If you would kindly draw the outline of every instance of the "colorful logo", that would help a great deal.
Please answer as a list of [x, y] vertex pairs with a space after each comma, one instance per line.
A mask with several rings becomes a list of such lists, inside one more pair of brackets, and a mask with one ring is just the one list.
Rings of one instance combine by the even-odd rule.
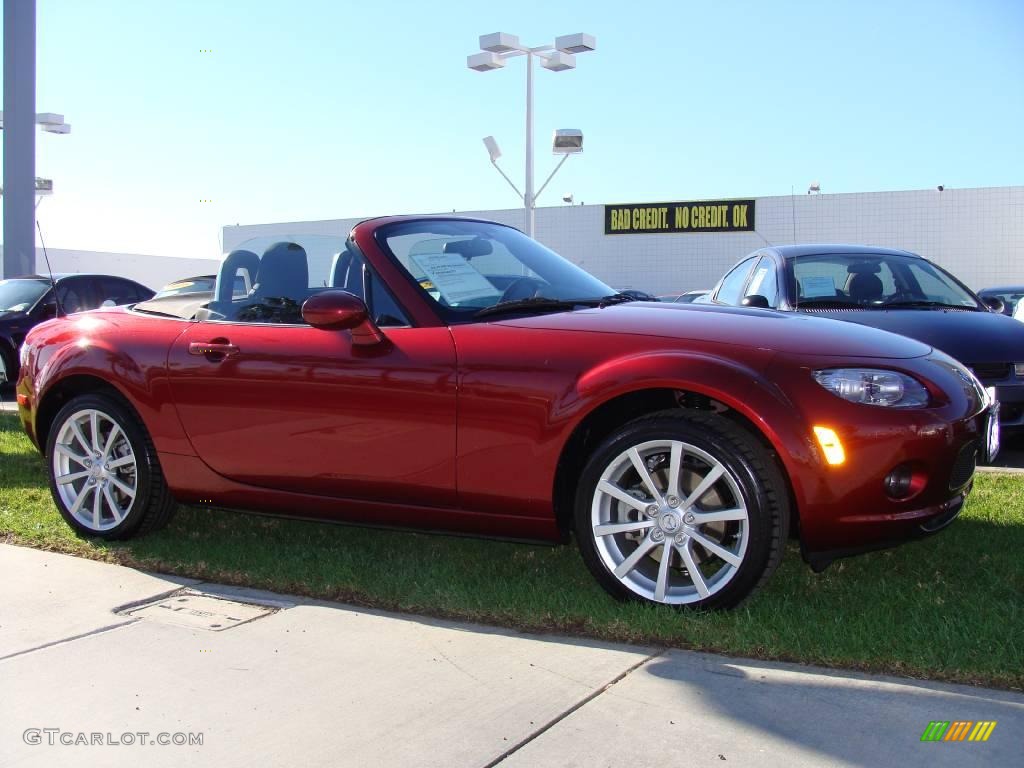
[[980, 742], [988, 741], [998, 721], [931, 721], [920, 738], [921, 742], [948, 741], [976, 741]]

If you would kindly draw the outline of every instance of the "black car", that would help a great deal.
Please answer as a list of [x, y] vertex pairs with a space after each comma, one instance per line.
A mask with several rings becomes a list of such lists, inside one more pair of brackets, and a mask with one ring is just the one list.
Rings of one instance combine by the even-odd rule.
[[623, 289], [621, 290], [617, 290], [618, 293], [628, 296], [637, 301], [660, 301], [660, 299], [649, 293], [638, 289]]
[[721, 279], [708, 299], [710, 303], [808, 313], [879, 328], [916, 339], [948, 353], [970, 367], [986, 387], [993, 388], [1001, 404], [1000, 421], [1002, 428], [1024, 433], [1024, 325], [996, 311], [952, 275], [921, 256], [904, 251], [869, 246], [817, 245], [768, 246], [746, 257]]
[[710, 291], [703, 289], [691, 290], [681, 294], [671, 294], [658, 296], [657, 300], [664, 302], [685, 304], [692, 303], [707, 295]]
[[992, 298], [999, 299], [1003, 304], [1002, 313], [1008, 316], [1013, 316], [1017, 305], [1024, 297], [1024, 285], [1017, 285], [1015, 286], [999, 286], [982, 289], [978, 291], [978, 296], [985, 300]]
[[28, 331], [34, 326], [48, 319], [104, 306], [131, 304], [151, 298], [155, 294], [152, 290], [131, 280], [114, 276], [86, 274], [61, 274], [52, 277], [36, 275], [0, 280], [0, 381], [15, 381], [19, 367], [18, 351]]

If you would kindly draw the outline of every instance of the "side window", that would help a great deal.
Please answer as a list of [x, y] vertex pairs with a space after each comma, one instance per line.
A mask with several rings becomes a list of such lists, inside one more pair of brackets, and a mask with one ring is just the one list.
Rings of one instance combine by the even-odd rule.
[[119, 306], [133, 303], [139, 300], [137, 288], [133, 284], [125, 280], [109, 277], [98, 278], [100, 290], [99, 294], [100, 306]]
[[727, 274], [723, 280], [715, 298], [716, 302], [739, 306], [742, 291], [748, 274], [754, 262], [754, 258], [748, 258], [735, 267], [732, 271]]
[[372, 316], [379, 327], [411, 326], [410, 321], [389, 290], [372, 269], [367, 269], [366, 273], [368, 277], [367, 292], [367, 302]]
[[776, 268], [773, 260], [765, 255], [758, 263], [744, 292], [744, 296], [755, 295], [761, 295], [765, 297], [770, 307], [778, 307], [778, 289]]
[[365, 301], [376, 324], [382, 327], [411, 326], [406, 314], [400, 307], [390, 291], [360, 255], [346, 248], [346, 250], [338, 254], [333, 263], [331, 286], [340, 288], [360, 297]]
[[57, 287], [57, 292], [61, 309], [63, 314], [71, 314], [95, 308], [99, 304], [94, 299], [89, 281], [83, 278], [72, 278], [61, 281]]

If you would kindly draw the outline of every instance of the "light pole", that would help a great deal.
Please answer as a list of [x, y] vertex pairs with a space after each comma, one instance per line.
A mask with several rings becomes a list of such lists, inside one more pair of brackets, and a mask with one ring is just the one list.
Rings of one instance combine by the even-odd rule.
[[[4, 215], [4, 251], [2, 276], [6, 278], [35, 272], [35, 213], [43, 196], [53, 194], [53, 181], [33, 176], [34, 203], [30, 211], [24, 210], [22, 195], [9, 194], [5, 200]], [[8, 154], [8, 133], [14, 129], [13, 124], [5, 131], [4, 111], [0, 111], [0, 131], [4, 131], [4, 159], [15, 158], [11, 171], [15, 184], [9, 186], [8, 190], [20, 189], [20, 172], [26, 169], [18, 167], [28, 162], [28, 167], [34, 174], [34, 160], [35, 146], [33, 129], [27, 130], [27, 143], [25, 132], [21, 132], [11, 143], [17, 150]], [[30, 125], [38, 126], [45, 132], [65, 135], [70, 133], [71, 125], [65, 122], [63, 115], [52, 113], [36, 113]], [[31, 152], [23, 156], [20, 150], [24, 149], [26, 142], [31, 148]], [[4, 184], [9, 183], [5, 163]], [[26, 239], [24, 230], [26, 222], [30, 231]], [[0, 195], [3, 195], [3, 186], [0, 186]]]
[[[537, 196], [534, 192], [533, 123], [533, 58], [540, 58], [542, 68], [557, 72], [575, 68], [575, 54], [596, 50], [596, 42], [593, 36], [583, 33], [560, 36], [551, 44], [533, 47], [520, 45], [518, 36], [500, 32], [480, 36], [479, 41], [481, 52], [467, 56], [467, 66], [476, 71], [485, 72], [505, 67], [507, 59], [519, 56], [526, 56], [526, 101], [525, 186], [522, 196], [526, 213], [526, 234], [534, 237], [534, 209]], [[493, 164], [496, 159], [492, 146], [488, 144]], [[568, 156], [569, 152], [558, 152], [556, 134], [555, 151]], [[582, 137], [580, 133], [580, 146], [573, 151], [581, 151]]]

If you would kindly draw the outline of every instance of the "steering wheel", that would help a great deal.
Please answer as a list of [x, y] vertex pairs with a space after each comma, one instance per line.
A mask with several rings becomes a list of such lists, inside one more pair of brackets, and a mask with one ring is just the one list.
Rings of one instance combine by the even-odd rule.
[[538, 296], [545, 283], [539, 279], [524, 276], [513, 280], [506, 288], [500, 298], [498, 303], [522, 299], [531, 298]]

